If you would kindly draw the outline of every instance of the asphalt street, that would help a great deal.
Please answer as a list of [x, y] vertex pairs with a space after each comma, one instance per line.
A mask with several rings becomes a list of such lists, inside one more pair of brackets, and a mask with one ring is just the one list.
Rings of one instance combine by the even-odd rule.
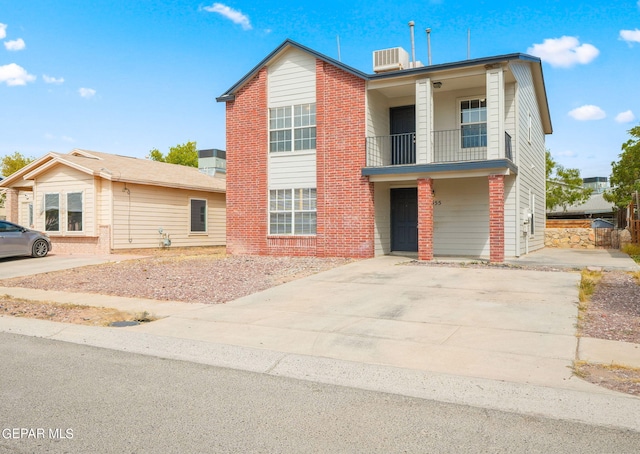
[[455, 452], [636, 453], [640, 444], [640, 433], [631, 431], [485, 409], [255, 373], [116, 351], [38, 338], [0, 333], [0, 453], [53, 452], [83, 453], [160, 452], [168, 453], [201, 452]]

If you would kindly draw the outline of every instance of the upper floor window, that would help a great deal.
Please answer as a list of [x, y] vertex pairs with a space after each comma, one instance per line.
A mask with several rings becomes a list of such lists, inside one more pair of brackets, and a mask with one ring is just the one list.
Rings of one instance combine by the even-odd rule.
[[304, 150], [312, 150], [316, 148], [316, 107], [315, 103], [310, 103], [269, 109], [270, 152], [280, 152]]
[[487, 127], [486, 123], [487, 119], [486, 99], [470, 99], [461, 101], [460, 106], [460, 120], [461, 128], [462, 148], [487, 147]]

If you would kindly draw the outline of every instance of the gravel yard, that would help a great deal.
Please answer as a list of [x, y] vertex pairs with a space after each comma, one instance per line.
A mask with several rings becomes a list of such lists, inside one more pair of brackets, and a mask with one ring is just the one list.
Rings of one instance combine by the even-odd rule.
[[144, 258], [46, 273], [32, 276], [0, 280], [0, 286], [32, 288], [49, 290], [104, 294], [108, 295], [211, 304], [224, 303], [271, 287], [289, 281], [336, 267], [350, 262], [352, 260], [339, 258], [243, 256], [226, 256], [223, 248], [174, 249], [153, 251], [135, 251], [154, 255]]

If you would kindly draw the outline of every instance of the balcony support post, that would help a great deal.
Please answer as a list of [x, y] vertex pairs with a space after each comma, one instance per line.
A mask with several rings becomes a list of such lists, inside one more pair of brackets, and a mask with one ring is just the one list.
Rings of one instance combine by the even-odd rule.
[[429, 178], [426, 179], [422, 178], [417, 180], [418, 188], [418, 256], [419, 260], [432, 261], [433, 259], [433, 179]]
[[505, 100], [504, 73], [501, 65], [491, 65], [486, 71], [487, 120], [487, 159], [501, 159], [505, 157], [505, 143], [504, 139], [505, 123]]
[[425, 164], [433, 162], [432, 144], [433, 118], [433, 88], [430, 78], [416, 80], [416, 163], [421, 164]]
[[504, 261], [505, 253], [505, 239], [504, 192], [504, 183], [505, 175], [489, 175], [488, 179], [489, 185], [489, 224], [490, 246], [490, 263], [500, 263]]

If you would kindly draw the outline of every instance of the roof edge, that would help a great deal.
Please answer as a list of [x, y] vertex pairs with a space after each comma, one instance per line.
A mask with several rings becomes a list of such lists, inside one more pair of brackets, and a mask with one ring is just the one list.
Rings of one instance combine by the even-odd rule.
[[363, 72], [325, 55], [290, 39], [287, 39], [270, 53], [235, 84], [231, 87], [223, 94], [215, 99], [218, 102], [228, 102], [234, 100], [236, 92], [270, 61], [286, 49], [291, 47], [296, 48], [304, 52], [308, 53], [321, 60], [331, 64], [355, 76], [366, 80], [369, 76]]

